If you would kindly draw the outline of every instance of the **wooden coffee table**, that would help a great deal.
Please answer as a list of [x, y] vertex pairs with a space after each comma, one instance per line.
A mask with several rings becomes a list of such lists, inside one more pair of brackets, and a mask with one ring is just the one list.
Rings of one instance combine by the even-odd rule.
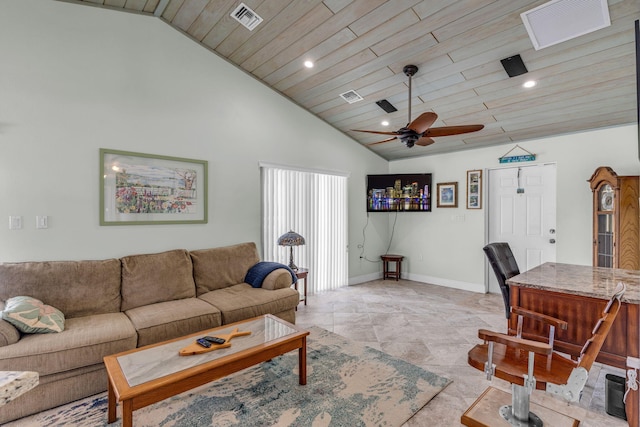
[[[122, 402], [122, 427], [132, 427], [133, 411], [268, 360], [298, 348], [299, 364], [299, 384], [306, 385], [306, 337], [310, 333], [272, 315], [266, 315], [204, 331], [168, 341], [147, 346], [105, 357], [104, 361], [108, 377], [108, 423], [116, 421], [116, 402]], [[199, 337], [232, 332], [235, 327], [243, 331], [251, 331], [251, 335], [233, 338], [231, 347], [191, 356], [179, 356], [178, 352]]]

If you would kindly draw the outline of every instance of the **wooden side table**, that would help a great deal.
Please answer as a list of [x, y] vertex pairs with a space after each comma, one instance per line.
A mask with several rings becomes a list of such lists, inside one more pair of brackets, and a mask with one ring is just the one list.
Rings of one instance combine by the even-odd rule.
[[298, 281], [294, 284], [294, 288], [298, 291], [298, 283], [300, 280], [304, 280], [303, 294], [303, 298], [300, 300], [305, 302], [304, 303], [305, 307], [307, 304], [307, 293], [308, 277], [309, 269], [305, 268], [298, 268], [298, 269], [294, 271], [298, 279]]
[[[389, 278], [394, 278], [398, 281], [401, 275], [401, 264], [404, 257], [401, 255], [385, 254], [380, 256], [383, 262], [383, 280]], [[389, 270], [389, 262], [395, 262], [395, 270]]]

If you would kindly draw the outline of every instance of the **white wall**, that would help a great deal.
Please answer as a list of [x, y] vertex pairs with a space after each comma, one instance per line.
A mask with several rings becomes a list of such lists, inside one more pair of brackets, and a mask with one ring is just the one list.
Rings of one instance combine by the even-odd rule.
[[[387, 162], [155, 18], [48, 0], [2, 0], [0, 8], [0, 261], [83, 259], [95, 259], [179, 248], [204, 248], [249, 241], [261, 242], [259, 161], [311, 168], [350, 172], [350, 245], [353, 249], [362, 239], [362, 231], [367, 221], [364, 196], [366, 174], [388, 172]], [[99, 150], [106, 148], [207, 160], [209, 164], [209, 224], [202, 225], [99, 226]], [[386, 219], [377, 219], [368, 224], [368, 248], [378, 255], [383, 249], [388, 233]], [[360, 262], [357, 250], [350, 250], [350, 269], [353, 276], [377, 274], [380, 265]], [[35, 230], [35, 215], [49, 215], [50, 224], [47, 230]], [[23, 216], [23, 230], [8, 230], [9, 215]]]
[[[482, 291], [484, 276], [484, 211], [466, 211], [463, 198], [466, 170], [499, 167], [497, 160], [511, 145], [388, 163], [155, 18], [48, 0], [2, 0], [0, 8], [0, 261], [79, 259], [95, 259], [178, 248], [195, 249], [255, 240], [260, 246], [260, 194], [258, 161], [349, 172], [349, 263], [351, 283], [379, 277], [381, 268], [376, 259], [387, 249], [393, 216], [381, 213], [365, 214], [365, 175], [390, 172], [433, 172], [434, 182], [459, 181], [460, 191], [459, 209], [436, 209], [429, 213], [407, 213], [399, 214], [390, 251], [405, 254], [404, 269], [412, 279]], [[100, 227], [98, 222], [99, 154], [100, 147], [207, 160], [209, 164], [209, 224], [200, 225]], [[539, 162], [558, 162], [558, 261], [590, 264], [591, 202], [587, 180], [598, 165], [609, 165], [620, 174], [639, 174], [636, 125], [522, 143], [524, 147], [538, 155]], [[49, 215], [50, 229], [35, 230], [35, 215]], [[23, 230], [8, 230], [8, 216], [23, 216]], [[451, 215], [465, 215], [464, 223], [451, 223]], [[374, 262], [359, 258], [364, 240], [364, 256]]]
[[[514, 144], [391, 162], [390, 173], [432, 173], [434, 185], [438, 182], [458, 182], [458, 208], [433, 208], [432, 213], [403, 213], [398, 215], [391, 252], [406, 255], [405, 264], [410, 279], [482, 292], [484, 291], [485, 264], [484, 254], [481, 249], [485, 243], [486, 192], [483, 202], [483, 210], [466, 210], [466, 170], [483, 169], [486, 178], [486, 169], [505, 167], [497, 160], [516, 144]], [[592, 217], [592, 195], [587, 181], [598, 166], [610, 166], [619, 175], [640, 175], [640, 163], [638, 156], [638, 134], [636, 125], [629, 125], [517, 143], [522, 147], [537, 155], [535, 163], [557, 163], [557, 262], [591, 265]], [[453, 222], [452, 216], [464, 216], [464, 222]]]

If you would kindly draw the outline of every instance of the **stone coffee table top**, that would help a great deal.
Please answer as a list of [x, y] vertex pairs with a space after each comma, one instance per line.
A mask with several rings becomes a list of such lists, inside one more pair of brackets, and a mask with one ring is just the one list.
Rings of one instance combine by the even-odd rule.
[[0, 371], [0, 406], [4, 405], [9, 402], [37, 386], [39, 382], [39, 376], [37, 372], [27, 371]]

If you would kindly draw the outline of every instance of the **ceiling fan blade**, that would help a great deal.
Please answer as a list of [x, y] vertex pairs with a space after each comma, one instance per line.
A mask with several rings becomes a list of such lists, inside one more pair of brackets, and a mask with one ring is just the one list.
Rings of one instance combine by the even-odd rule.
[[484, 125], [462, 125], [458, 126], [448, 126], [444, 127], [430, 128], [424, 132], [423, 136], [435, 137], [444, 136], [455, 135], [478, 131], [484, 128]]
[[395, 140], [396, 139], [398, 138], [394, 137], [393, 138], [389, 138], [381, 141], [365, 144], [368, 146], [379, 144]]
[[436, 121], [438, 117], [436, 113], [430, 112], [425, 112], [412, 121], [407, 127], [412, 130], [420, 134], [426, 131]]
[[378, 131], [364, 130], [360, 130], [352, 129], [351, 131], [363, 132], [376, 134], [387, 135], [398, 135], [398, 132], [394, 131]]
[[436, 142], [432, 139], [433, 138], [423, 136], [416, 141], [415, 144], [421, 146], [427, 146], [432, 144]]

